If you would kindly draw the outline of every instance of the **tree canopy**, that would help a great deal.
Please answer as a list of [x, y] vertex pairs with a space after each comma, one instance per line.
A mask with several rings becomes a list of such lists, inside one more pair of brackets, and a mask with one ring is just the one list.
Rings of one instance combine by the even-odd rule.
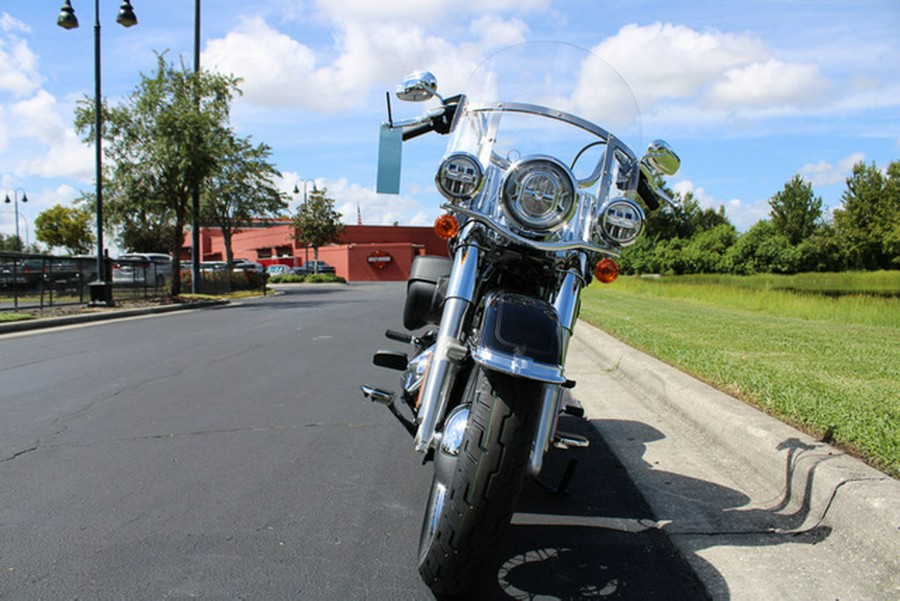
[[842, 196], [842, 208], [835, 211], [834, 217], [836, 232], [845, 242], [851, 267], [862, 269], [900, 269], [900, 162], [896, 161], [890, 164], [885, 175], [875, 165], [855, 164], [851, 177], [847, 179], [847, 189]]
[[250, 140], [236, 137], [232, 131], [222, 139], [221, 156], [213, 172], [205, 181], [201, 205], [202, 219], [206, 224], [218, 226], [222, 230], [228, 265], [233, 263], [232, 239], [242, 226], [247, 226], [256, 218], [276, 215], [287, 208], [287, 196], [274, 185], [273, 180], [281, 175], [268, 160], [272, 149], [266, 144], [253, 145]]
[[56, 205], [43, 211], [36, 217], [34, 222], [36, 238], [51, 248], [58, 247], [65, 248], [70, 254], [88, 253], [95, 241], [95, 237], [92, 227], [92, 213], [88, 208]]
[[342, 215], [334, 209], [334, 200], [326, 196], [328, 190], [314, 188], [304, 203], [298, 207], [297, 212], [292, 220], [292, 224], [295, 229], [293, 237], [298, 243], [305, 244], [313, 247], [316, 264], [318, 270], [318, 248], [335, 240], [344, 231], [344, 226], [341, 222]]
[[[172, 294], [179, 294], [181, 285], [179, 256], [184, 240], [184, 227], [190, 216], [192, 191], [214, 172], [222, 157], [224, 142], [229, 136], [228, 124], [231, 100], [240, 92], [237, 78], [203, 71], [196, 73], [184, 66], [177, 68], [158, 54], [156, 74], [143, 76], [136, 90], [116, 107], [104, 107], [104, 155], [111, 160], [104, 172], [108, 221], [121, 227], [128, 235], [120, 241], [132, 250], [145, 252], [152, 249], [136, 247], [134, 243], [140, 241], [150, 246], [157, 246], [142, 240], [139, 233], [151, 231], [170, 236], [168, 248], [173, 258]], [[75, 125], [89, 143], [93, 138], [94, 104], [85, 98], [76, 108]]]
[[840, 271], [848, 269], [900, 269], [900, 162], [894, 160], [884, 173], [874, 165], [857, 164], [846, 182], [847, 188], [842, 197], [842, 208], [834, 210], [833, 221], [823, 215], [822, 198], [815, 195], [811, 184], [796, 175], [769, 199], [770, 217], [756, 223], [746, 232], [738, 234], [728, 221], [723, 210], [701, 209], [690, 193], [678, 197], [677, 209], [665, 208], [648, 214], [645, 235], [621, 254], [620, 266], [625, 273], [656, 273], [675, 274], [704, 272], [746, 274], [763, 272], [794, 273], [805, 271]]
[[802, 179], [800, 175], [795, 175], [784, 187], [782, 191], [778, 192], [769, 200], [771, 221], [776, 231], [787, 239], [793, 246], [810, 237], [815, 230], [822, 215], [822, 198], [814, 195], [812, 185]]

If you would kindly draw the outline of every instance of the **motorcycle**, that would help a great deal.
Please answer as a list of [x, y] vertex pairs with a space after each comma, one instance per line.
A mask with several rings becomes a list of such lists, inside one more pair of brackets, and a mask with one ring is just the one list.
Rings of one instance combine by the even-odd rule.
[[[526, 43], [499, 51], [476, 67], [464, 93], [443, 99], [438, 93], [436, 78], [429, 72], [417, 72], [399, 82], [396, 93], [399, 100], [419, 102], [437, 99], [440, 105], [418, 117], [394, 123], [388, 101], [389, 121], [382, 125], [381, 161], [399, 169], [398, 151], [391, 146], [430, 132], [450, 136], [447, 150], [434, 179], [446, 212], [435, 221], [435, 231], [448, 242], [449, 257], [417, 256], [411, 265], [403, 314], [404, 332], [388, 330], [388, 338], [412, 344], [413, 352], [377, 351], [374, 364], [402, 372], [400, 394], [364, 385], [363, 395], [386, 406], [412, 436], [415, 450], [433, 465], [433, 476], [419, 539], [418, 570], [437, 596], [464, 595], [474, 588], [509, 523], [525, 477], [538, 478], [549, 447], [587, 447], [587, 439], [556, 430], [561, 413], [580, 414], [578, 406], [566, 403], [563, 392], [575, 386], [565, 373], [566, 350], [578, 317], [580, 291], [595, 278], [607, 284], [618, 277], [617, 255], [641, 235], [646, 209], [657, 209], [661, 200], [672, 203], [661, 187], [664, 175], [674, 175], [681, 161], [665, 141], [656, 140], [640, 158], [630, 149], [641, 135], [638, 107], [626, 83], [608, 64], [588, 51], [557, 43]], [[614, 134], [599, 123], [614, 125], [620, 133]]]

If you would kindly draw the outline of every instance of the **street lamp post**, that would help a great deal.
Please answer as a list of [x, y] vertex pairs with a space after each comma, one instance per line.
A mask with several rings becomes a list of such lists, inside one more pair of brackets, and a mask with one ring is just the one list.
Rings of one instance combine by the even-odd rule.
[[[192, 190], [192, 210], [193, 214], [192, 231], [192, 275], [191, 279], [192, 293], [199, 293], [198, 283], [200, 276], [200, 264], [202, 257], [202, 251], [200, 248], [199, 214], [200, 192], [199, 185], [195, 185]], [[200, 24], [201, 0], [195, 0], [194, 27], [194, 63], [193, 65], [195, 74], [199, 73], [200, 67], [200, 45], [201, 33]], [[199, 106], [199, 97], [197, 101]]]
[[[112, 283], [108, 281], [108, 276], [104, 260], [103, 223], [102, 168], [102, 105], [101, 82], [101, 29], [99, 17], [99, 0], [95, 0], [94, 47], [95, 95], [95, 148], [96, 212], [97, 262], [97, 281], [90, 283], [91, 298], [90, 305], [113, 306]], [[79, 24], [70, 0], [65, 0], [56, 24], [67, 30], [77, 28]], [[116, 21], [127, 28], [137, 24], [137, 19], [129, 0], [123, 0]]]
[[[18, 209], [19, 199], [18, 193], [20, 189], [14, 190], [13, 199], [11, 200], [8, 192], [5, 197], [5, 204], [14, 203], [16, 237], [16, 250], [21, 253], [22, 249], [21, 240], [19, 230], [19, 213]], [[21, 202], [25, 203], [28, 202], [27, 194], [22, 189], [22, 198]], [[26, 227], [26, 235], [27, 233], [27, 225]]]

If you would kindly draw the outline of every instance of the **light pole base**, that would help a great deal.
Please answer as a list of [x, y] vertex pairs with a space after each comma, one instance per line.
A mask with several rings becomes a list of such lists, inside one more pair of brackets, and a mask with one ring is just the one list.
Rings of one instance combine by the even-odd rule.
[[89, 284], [90, 296], [89, 306], [103, 306], [112, 307], [114, 304], [112, 293], [112, 285], [110, 282], [100, 281], [94, 281]]

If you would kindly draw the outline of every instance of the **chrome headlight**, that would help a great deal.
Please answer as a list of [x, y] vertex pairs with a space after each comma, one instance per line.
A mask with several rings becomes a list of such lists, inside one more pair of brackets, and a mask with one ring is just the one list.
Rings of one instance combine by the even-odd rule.
[[615, 198], [610, 200], [602, 207], [598, 223], [599, 232], [604, 239], [620, 246], [627, 246], [635, 242], [642, 230], [644, 221], [644, 215], [642, 210], [636, 202], [625, 198]]
[[463, 152], [459, 152], [448, 155], [441, 164], [435, 178], [436, 185], [440, 193], [451, 202], [471, 199], [478, 193], [484, 180], [483, 168], [477, 158], [470, 154]]
[[513, 226], [523, 234], [545, 234], [554, 232], [566, 223], [574, 214], [576, 207], [576, 182], [574, 176], [567, 167], [554, 158], [543, 157], [528, 157], [514, 164], [505, 176], [501, 189], [502, 208]]

